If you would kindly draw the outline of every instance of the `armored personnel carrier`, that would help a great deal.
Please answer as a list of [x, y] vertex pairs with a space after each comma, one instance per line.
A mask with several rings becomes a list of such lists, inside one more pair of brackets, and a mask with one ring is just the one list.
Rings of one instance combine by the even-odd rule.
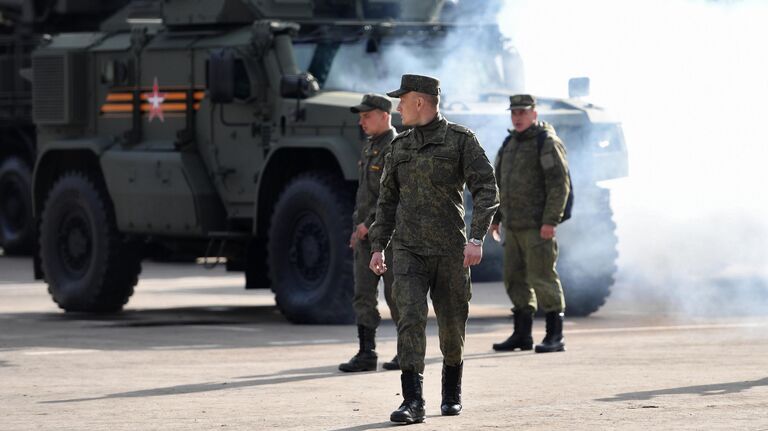
[[[157, 243], [197, 255], [223, 257], [229, 270], [245, 272], [246, 288], [272, 288], [281, 312], [291, 321], [301, 323], [352, 323], [352, 255], [348, 247], [361, 133], [348, 107], [359, 102], [362, 91], [395, 89], [404, 64], [389, 59], [400, 50], [426, 60], [420, 70], [402, 70], [441, 75], [441, 57], [427, 52], [456, 49], [444, 43], [462, 23], [440, 23], [443, 1], [418, 2], [373, 0], [169, 0], [134, 2], [103, 23], [98, 31], [56, 34], [32, 53], [32, 116], [36, 125], [38, 153], [33, 176], [33, 204], [38, 226], [37, 276], [45, 279], [55, 303], [67, 311], [115, 311], [125, 306], [138, 280], [146, 248]], [[456, 85], [446, 80], [445, 114], [450, 119], [476, 128], [496, 121], [504, 134], [503, 96], [514, 90], [515, 60], [492, 25], [471, 30], [498, 43], [494, 56], [477, 58], [495, 61], [505, 73], [481, 64], [499, 86], [470, 100], [470, 91], [452, 92]], [[594, 119], [598, 109], [572, 101], [550, 101], [541, 112], [564, 134], [570, 154], [584, 152], [585, 164], [626, 163], [624, 151], [602, 157], [599, 133], [620, 134], [617, 124]], [[577, 187], [579, 198], [587, 203], [588, 189]], [[598, 191], [604, 208], [609, 208], [605, 192]], [[615, 175], [602, 173], [583, 181]], [[489, 134], [486, 142], [502, 142]]]

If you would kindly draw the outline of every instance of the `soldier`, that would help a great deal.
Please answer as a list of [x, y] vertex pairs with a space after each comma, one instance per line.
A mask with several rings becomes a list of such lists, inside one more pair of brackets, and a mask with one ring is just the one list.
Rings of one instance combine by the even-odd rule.
[[[398, 322], [398, 357], [400, 361], [403, 404], [389, 416], [392, 422], [416, 423], [424, 420], [423, 378], [428, 310], [427, 295], [431, 296], [439, 327], [440, 348], [443, 354], [441, 414], [456, 415], [461, 412], [461, 382], [463, 371], [463, 351], [471, 288], [468, 266], [479, 264], [482, 257], [482, 242], [498, 205], [498, 193], [492, 167], [472, 131], [462, 126], [448, 122], [439, 112], [439, 81], [433, 77], [403, 74], [400, 89], [387, 94], [401, 99], [398, 108], [404, 125], [413, 128], [398, 135], [392, 143], [392, 152], [386, 159], [375, 221], [370, 231], [372, 250], [370, 269], [379, 275], [387, 271], [387, 261], [382, 253], [392, 240], [394, 283], [393, 291], [400, 316]], [[475, 208], [468, 243], [463, 216], [463, 192], [466, 183], [472, 194]]]
[[514, 331], [506, 341], [492, 345], [496, 351], [532, 350], [532, 321], [538, 303], [546, 314], [546, 337], [535, 348], [536, 353], [565, 351], [562, 329], [565, 304], [562, 287], [555, 266], [558, 254], [558, 247], [555, 236], [556, 227], [562, 220], [571, 186], [565, 148], [552, 126], [544, 122], [537, 121], [536, 101], [533, 96], [524, 94], [510, 97], [510, 106], [513, 129], [499, 151], [495, 164], [496, 177], [500, 191], [501, 205], [490, 228], [494, 237], [499, 237], [499, 222], [503, 223], [505, 230], [504, 257], [504, 275], [507, 293], [513, 303]]
[[[390, 150], [390, 144], [397, 133], [391, 124], [391, 101], [384, 96], [375, 94], [368, 94], [363, 97], [361, 104], [349, 108], [354, 113], [359, 114], [359, 124], [368, 138], [362, 152], [362, 158], [360, 162], [360, 178], [353, 218], [354, 224], [349, 246], [354, 249], [354, 264], [355, 292], [353, 302], [358, 328], [359, 352], [347, 362], [339, 365], [339, 369], [345, 372], [374, 371], [377, 367], [377, 354], [375, 350], [375, 334], [381, 320], [378, 308], [378, 283], [382, 276], [372, 273], [368, 268], [371, 251], [371, 244], [368, 238], [368, 231], [375, 218], [380, 179], [384, 166], [384, 157]], [[393, 321], [397, 322], [397, 309], [391, 294], [393, 278], [392, 273], [385, 273], [383, 277], [385, 298], [390, 310]], [[396, 355], [393, 360], [383, 364], [383, 368], [390, 370], [399, 370], [398, 358]], [[391, 259], [391, 247], [385, 252]]]

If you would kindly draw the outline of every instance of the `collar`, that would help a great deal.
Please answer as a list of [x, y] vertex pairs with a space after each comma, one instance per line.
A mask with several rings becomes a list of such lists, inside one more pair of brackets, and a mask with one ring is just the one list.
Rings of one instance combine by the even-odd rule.
[[428, 143], [433, 144], [443, 144], [447, 127], [447, 121], [439, 111], [434, 119], [426, 125], [415, 127], [414, 129], [416, 133], [416, 140], [419, 147]]
[[529, 128], [522, 132], [518, 132], [512, 129], [512, 135], [517, 141], [523, 140], [527, 140], [535, 137], [540, 131], [544, 129], [545, 123], [541, 121], [537, 121], [529, 127]]
[[377, 135], [368, 137], [368, 141], [372, 146], [376, 146], [383, 143], [385, 144], [391, 142], [397, 134], [395, 129], [391, 126], [389, 129]]

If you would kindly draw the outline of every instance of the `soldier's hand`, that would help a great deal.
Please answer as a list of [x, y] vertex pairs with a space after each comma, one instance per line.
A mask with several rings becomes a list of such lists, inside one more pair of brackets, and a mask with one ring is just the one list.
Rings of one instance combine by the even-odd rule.
[[555, 237], [555, 226], [551, 225], [543, 224], [540, 230], [540, 237], [545, 240], [547, 240], [551, 239]]
[[356, 245], [358, 240], [361, 240], [367, 238], [369, 229], [365, 226], [364, 222], [357, 225], [350, 238], [349, 247], [354, 249]]
[[367, 238], [369, 229], [366, 227], [364, 223], [361, 223], [357, 225], [356, 232], [357, 239], [362, 240]]
[[387, 271], [387, 267], [385, 263], [385, 258], [382, 252], [378, 251], [372, 253], [370, 262], [369, 267], [375, 274], [380, 275]]
[[491, 224], [489, 228], [489, 232], [494, 240], [497, 242], [501, 242], [500, 229], [500, 225], [498, 224]]
[[474, 266], [480, 263], [482, 258], [482, 253], [483, 253], [481, 245], [475, 245], [470, 243], [466, 243], [464, 251], [464, 267]]

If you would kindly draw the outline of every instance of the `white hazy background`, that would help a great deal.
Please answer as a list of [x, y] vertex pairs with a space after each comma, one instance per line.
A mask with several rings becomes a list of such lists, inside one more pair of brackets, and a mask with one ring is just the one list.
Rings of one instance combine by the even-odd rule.
[[612, 298], [635, 301], [638, 312], [649, 306], [682, 315], [724, 315], [746, 313], [768, 313], [768, 170], [768, 140], [763, 126], [768, 120], [768, 1], [657, 0], [635, 1], [507, 0], [499, 15], [502, 32], [511, 38], [524, 60], [527, 92], [549, 96], [567, 97], [567, 80], [573, 76], [589, 76], [592, 81], [591, 101], [608, 109], [622, 121], [629, 150], [630, 177], [602, 184], [611, 189], [619, 239], [619, 270]]

